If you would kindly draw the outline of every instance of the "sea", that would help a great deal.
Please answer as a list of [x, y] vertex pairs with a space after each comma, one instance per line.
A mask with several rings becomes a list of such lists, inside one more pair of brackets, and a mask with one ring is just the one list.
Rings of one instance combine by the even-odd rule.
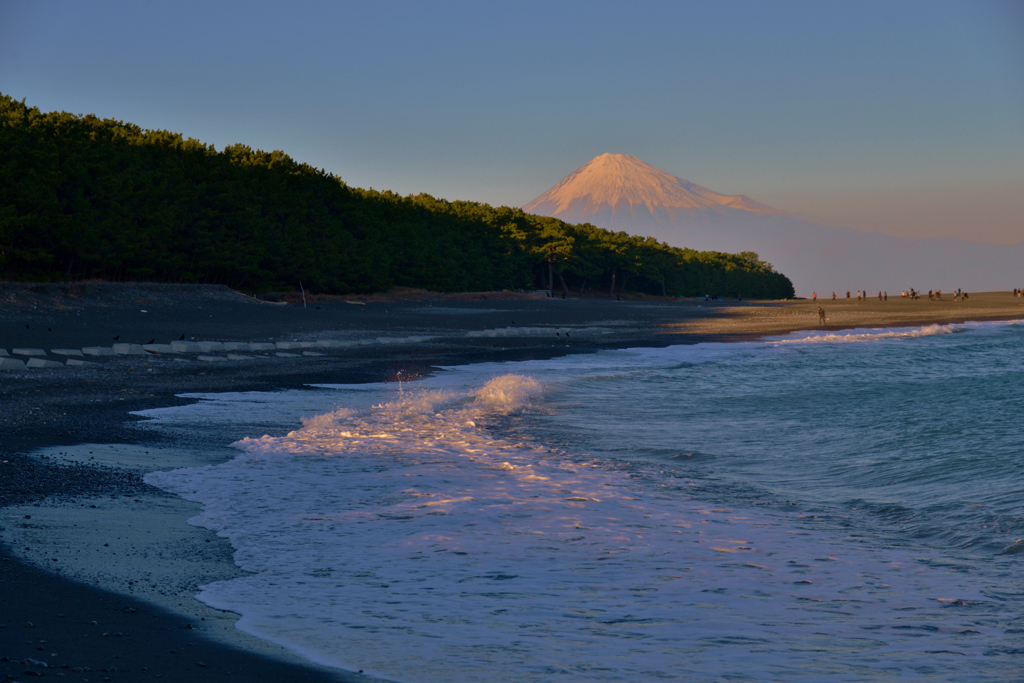
[[1022, 681], [1024, 673], [1024, 325], [1012, 322], [798, 333], [756, 341], [612, 350], [539, 361], [464, 365], [412, 382], [317, 386], [301, 391], [192, 394], [192, 405], [143, 411], [155, 428], [213, 435], [241, 428], [250, 435], [232, 444], [238, 455], [222, 464], [149, 473], [147, 482], [203, 505], [190, 524], [211, 529], [230, 543], [244, 576], [203, 586], [197, 600], [241, 615], [236, 627], [324, 665], [407, 683], [454, 681]]

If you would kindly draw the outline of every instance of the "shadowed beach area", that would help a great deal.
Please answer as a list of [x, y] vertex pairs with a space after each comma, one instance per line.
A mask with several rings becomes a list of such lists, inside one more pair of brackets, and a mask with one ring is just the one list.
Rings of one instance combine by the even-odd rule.
[[[506, 293], [439, 295], [413, 292], [357, 297], [281, 296], [283, 303], [259, 302], [222, 286], [158, 285], [2, 285], [0, 296], [0, 359], [50, 361], [38, 367], [0, 369], [0, 634], [0, 677], [20, 679], [34, 673], [79, 673], [91, 680], [366, 680], [361, 676], [316, 666], [234, 628], [235, 615], [214, 610], [192, 599], [201, 584], [240, 575], [227, 540], [184, 522], [200, 508], [144, 483], [141, 476], [154, 469], [205, 464], [232, 456], [226, 444], [252, 434], [244, 424], [212, 444], [184, 435], [173, 445], [130, 412], [193, 402], [182, 393], [298, 389], [312, 383], [354, 383], [413, 380], [451, 365], [546, 358], [605, 349], [747, 340], [799, 330], [898, 327], [1024, 318], [1024, 300], [1009, 292], [972, 294], [968, 301], [918, 299], [785, 301], [621, 300]], [[192, 463], [170, 463], [159, 455], [173, 446], [194, 451]], [[14, 526], [43, 540], [38, 547], [11, 547]], [[825, 310], [826, 322], [819, 323], [818, 306]], [[82, 560], [83, 547], [96, 556]]]

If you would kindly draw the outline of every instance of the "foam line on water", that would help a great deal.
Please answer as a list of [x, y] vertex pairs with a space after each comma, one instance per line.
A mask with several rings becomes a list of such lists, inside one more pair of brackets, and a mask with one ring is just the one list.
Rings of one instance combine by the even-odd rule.
[[837, 332], [821, 332], [809, 331], [794, 333], [781, 338], [774, 338], [767, 340], [773, 344], [843, 343], [858, 343], [909, 339], [962, 332], [965, 328], [961, 326], [932, 324], [925, 326], [910, 328], [889, 328], [865, 330], [859, 329]]

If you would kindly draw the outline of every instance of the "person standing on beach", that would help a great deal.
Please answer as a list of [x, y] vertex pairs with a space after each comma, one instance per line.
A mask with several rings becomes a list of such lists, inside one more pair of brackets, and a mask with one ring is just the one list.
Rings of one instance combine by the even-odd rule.
[[813, 292], [812, 295], [812, 301], [816, 301], [816, 292]]
[[832, 295], [832, 300], [835, 301], [836, 299], [836, 294], [833, 290]]
[[822, 325], [826, 322], [826, 315], [824, 310], [819, 306], [818, 308], [819, 320], [819, 324]]
[[887, 301], [887, 289], [884, 293], [884, 301], [888, 302]]

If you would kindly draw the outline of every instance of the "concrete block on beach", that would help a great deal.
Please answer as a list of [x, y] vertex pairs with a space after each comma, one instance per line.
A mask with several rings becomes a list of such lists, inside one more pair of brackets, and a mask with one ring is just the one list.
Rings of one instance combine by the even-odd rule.
[[309, 351], [304, 350], [302, 354], [304, 356], [323, 356], [326, 354], [321, 353], [321, 352]]
[[302, 342], [276, 342], [274, 346], [278, 349], [287, 350], [299, 349], [303, 348], [302, 346]]
[[0, 358], [0, 369], [9, 370], [22, 370], [26, 368], [24, 361], [6, 357]]
[[9, 355], [6, 349], [0, 349], [0, 357], [8, 357]]
[[213, 351], [222, 351], [226, 349], [222, 342], [214, 341], [199, 341], [197, 343], [199, 351], [206, 353]]
[[61, 368], [65, 367], [63, 363], [57, 361], [53, 361], [35, 357], [33, 357], [25, 364], [30, 368]]
[[112, 348], [108, 347], [83, 347], [82, 350], [85, 356], [113, 356], [114, 352]]
[[271, 351], [277, 348], [275, 344], [270, 342], [256, 342], [248, 344], [250, 351]]
[[112, 347], [113, 352], [118, 355], [144, 355], [145, 353], [142, 345], [129, 343], [115, 343]]
[[224, 350], [233, 351], [248, 351], [252, 350], [249, 343], [239, 342], [224, 342], [223, 345]]
[[248, 360], [254, 358], [251, 356], [228, 353], [226, 357], [229, 360], [235, 361], [244, 360]]
[[75, 356], [79, 357], [83, 356], [83, 352], [78, 349], [51, 349], [50, 352], [52, 355]]
[[290, 358], [295, 358], [302, 357], [298, 354], [290, 353], [286, 352], [279, 352], [275, 354], [277, 357]]
[[46, 356], [46, 351], [42, 349], [28, 348], [15, 348], [11, 350], [14, 355], [35, 356]]
[[198, 353], [200, 350], [198, 342], [188, 341], [178, 341], [172, 341], [170, 344], [171, 349], [176, 352]]
[[213, 362], [226, 361], [229, 359], [226, 357], [220, 356], [200, 355], [197, 358], [197, 360], [207, 362]]
[[100, 367], [101, 364], [95, 362], [87, 361], [75, 358], [69, 358], [66, 363], [67, 366], [72, 367], [90, 367], [88, 366], [96, 367]]

